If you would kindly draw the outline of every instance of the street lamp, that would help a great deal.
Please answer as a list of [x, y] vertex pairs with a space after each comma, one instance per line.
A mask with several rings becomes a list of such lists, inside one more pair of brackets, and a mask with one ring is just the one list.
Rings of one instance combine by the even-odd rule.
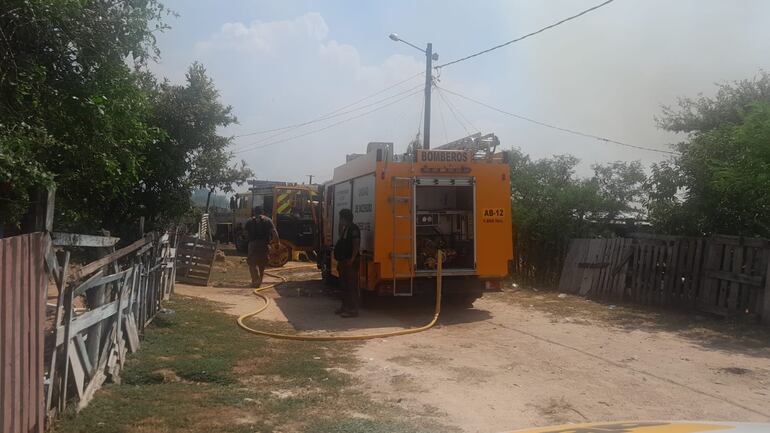
[[424, 150], [430, 149], [430, 125], [431, 107], [432, 61], [438, 61], [438, 53], [432, 53], [432, 43], [427, 43], [426, 49], [423, 49], [401, 38], [395, 33], [391, 33], [388, 38], [396, 42], [402, 42], [424, 53], [426, 57], [425, 102], [423, 148]]

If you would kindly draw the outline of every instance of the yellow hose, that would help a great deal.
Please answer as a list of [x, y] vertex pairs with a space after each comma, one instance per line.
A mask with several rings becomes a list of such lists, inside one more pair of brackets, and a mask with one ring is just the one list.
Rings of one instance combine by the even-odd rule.
[[[246, 331], [258, 335], [278, 339], [308, 341], [341, 341], [374, 339], [391, 337], [416, 333], [425, 331], [431, 328], [437, 323], [440, 313], [442, 286], [442, 270], [443, 252], [439, 250], [437, 256], [437, 269], [436, 300], [434, 314], [432, 320], [424, 326], [380, 333], [359, 335], [327, 335], [305, 334], [287, 334], [264, 331], [252, 328], [244, 323], [248, 318], [256, 316], [267, 308], [269, 304], [269, 299], [260, 292], [273, 288], [287, 281], [282, 275], [271, 273], [264, 274], [280, 279], [282, 281], [258, 288], [253, 291], [254, 295], [262, 299], [264, 303], [261, 307], [254, 311], [238, 317], [237, 322], [240, 327]], [[286, 270], [298, 268], [294, 267]]]

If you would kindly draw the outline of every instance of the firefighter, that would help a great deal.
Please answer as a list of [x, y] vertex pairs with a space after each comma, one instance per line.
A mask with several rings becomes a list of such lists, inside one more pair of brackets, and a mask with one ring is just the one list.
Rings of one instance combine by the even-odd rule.
[[264, 271], [268, 260], [269, 246], [270, 242], [275, 244], [279, 242], [279, 237], [272, 220], [266, 216], [262, 207], [257, 206], [253, 209], [251, 218], [246, 224], [245, 228], [247, 233], [248, 245], [248, 251], [247, 262], [251, 277], [252, 286], [256, 288], [260, 287], [264, 276]]
[[358, 316], [359, 301], [358, 282], [359, 264], [360, 230], [358, 226], [353, 223], [353, 214], [350, 209], [342, 209], [339, 213], [339, 238], [334, 248], [334, 256], [337, 263], [343, 298], [341, 308], [334, 312], [342, 317], [354, 317]]

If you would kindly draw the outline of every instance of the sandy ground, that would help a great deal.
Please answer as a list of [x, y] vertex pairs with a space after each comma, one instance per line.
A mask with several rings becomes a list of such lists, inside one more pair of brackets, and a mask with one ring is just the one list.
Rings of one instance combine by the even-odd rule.
[[[375, 399], [387, 400], [405, 408], [416, 417], [429, 417], [467, 432], [492, 432], [569, 422], [653, 419], [696, 419], [770, 422], [770, 340], [765, 333], [733, 336], [723, 329], [711, 326], [711, 320], [688, 315], [686, 324], [670, 322], [665, 313], [651, 315], [639, 314], [627, 319], [634, 310], [595, 303], [571, 296], [510, 290], [478, 299], [473, 309], [445, 308], [438, 326], [425, 333], [363, 342], [356, 351], [361, 362], [349, 373], [360, 379], [360, 386]], [[383, 303], [363, 310], [358, 319], [341, 319], [331, 313], [338, 303], [325, 292], [312, 269], [291, 271], [292, 278], [312, 280], [288, 283], [267, 292], [275, 301], [259, 318], [287, 322], [301, 332], [367, 332], [421, 325], [431, 318], [432, 304], [409, 298], [386, 299]], [[237, 315], [252, 311], [260, 304], [247, 287], [197, 287], [177, 284], [176, 293], [208, 298], [229, 305], [228, 312]]]

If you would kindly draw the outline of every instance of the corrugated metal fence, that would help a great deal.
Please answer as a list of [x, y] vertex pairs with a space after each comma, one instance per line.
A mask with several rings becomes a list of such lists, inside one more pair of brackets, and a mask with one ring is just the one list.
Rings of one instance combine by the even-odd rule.
[[0, 239], [0, 377], [2, 381], [0, 388], [0, 425], [3, 433], [44, 432], [44, 402], [43, 395], [44, 361], [43, 356], [47, 276], [43, 260], [50, 240], [43, 232]]

